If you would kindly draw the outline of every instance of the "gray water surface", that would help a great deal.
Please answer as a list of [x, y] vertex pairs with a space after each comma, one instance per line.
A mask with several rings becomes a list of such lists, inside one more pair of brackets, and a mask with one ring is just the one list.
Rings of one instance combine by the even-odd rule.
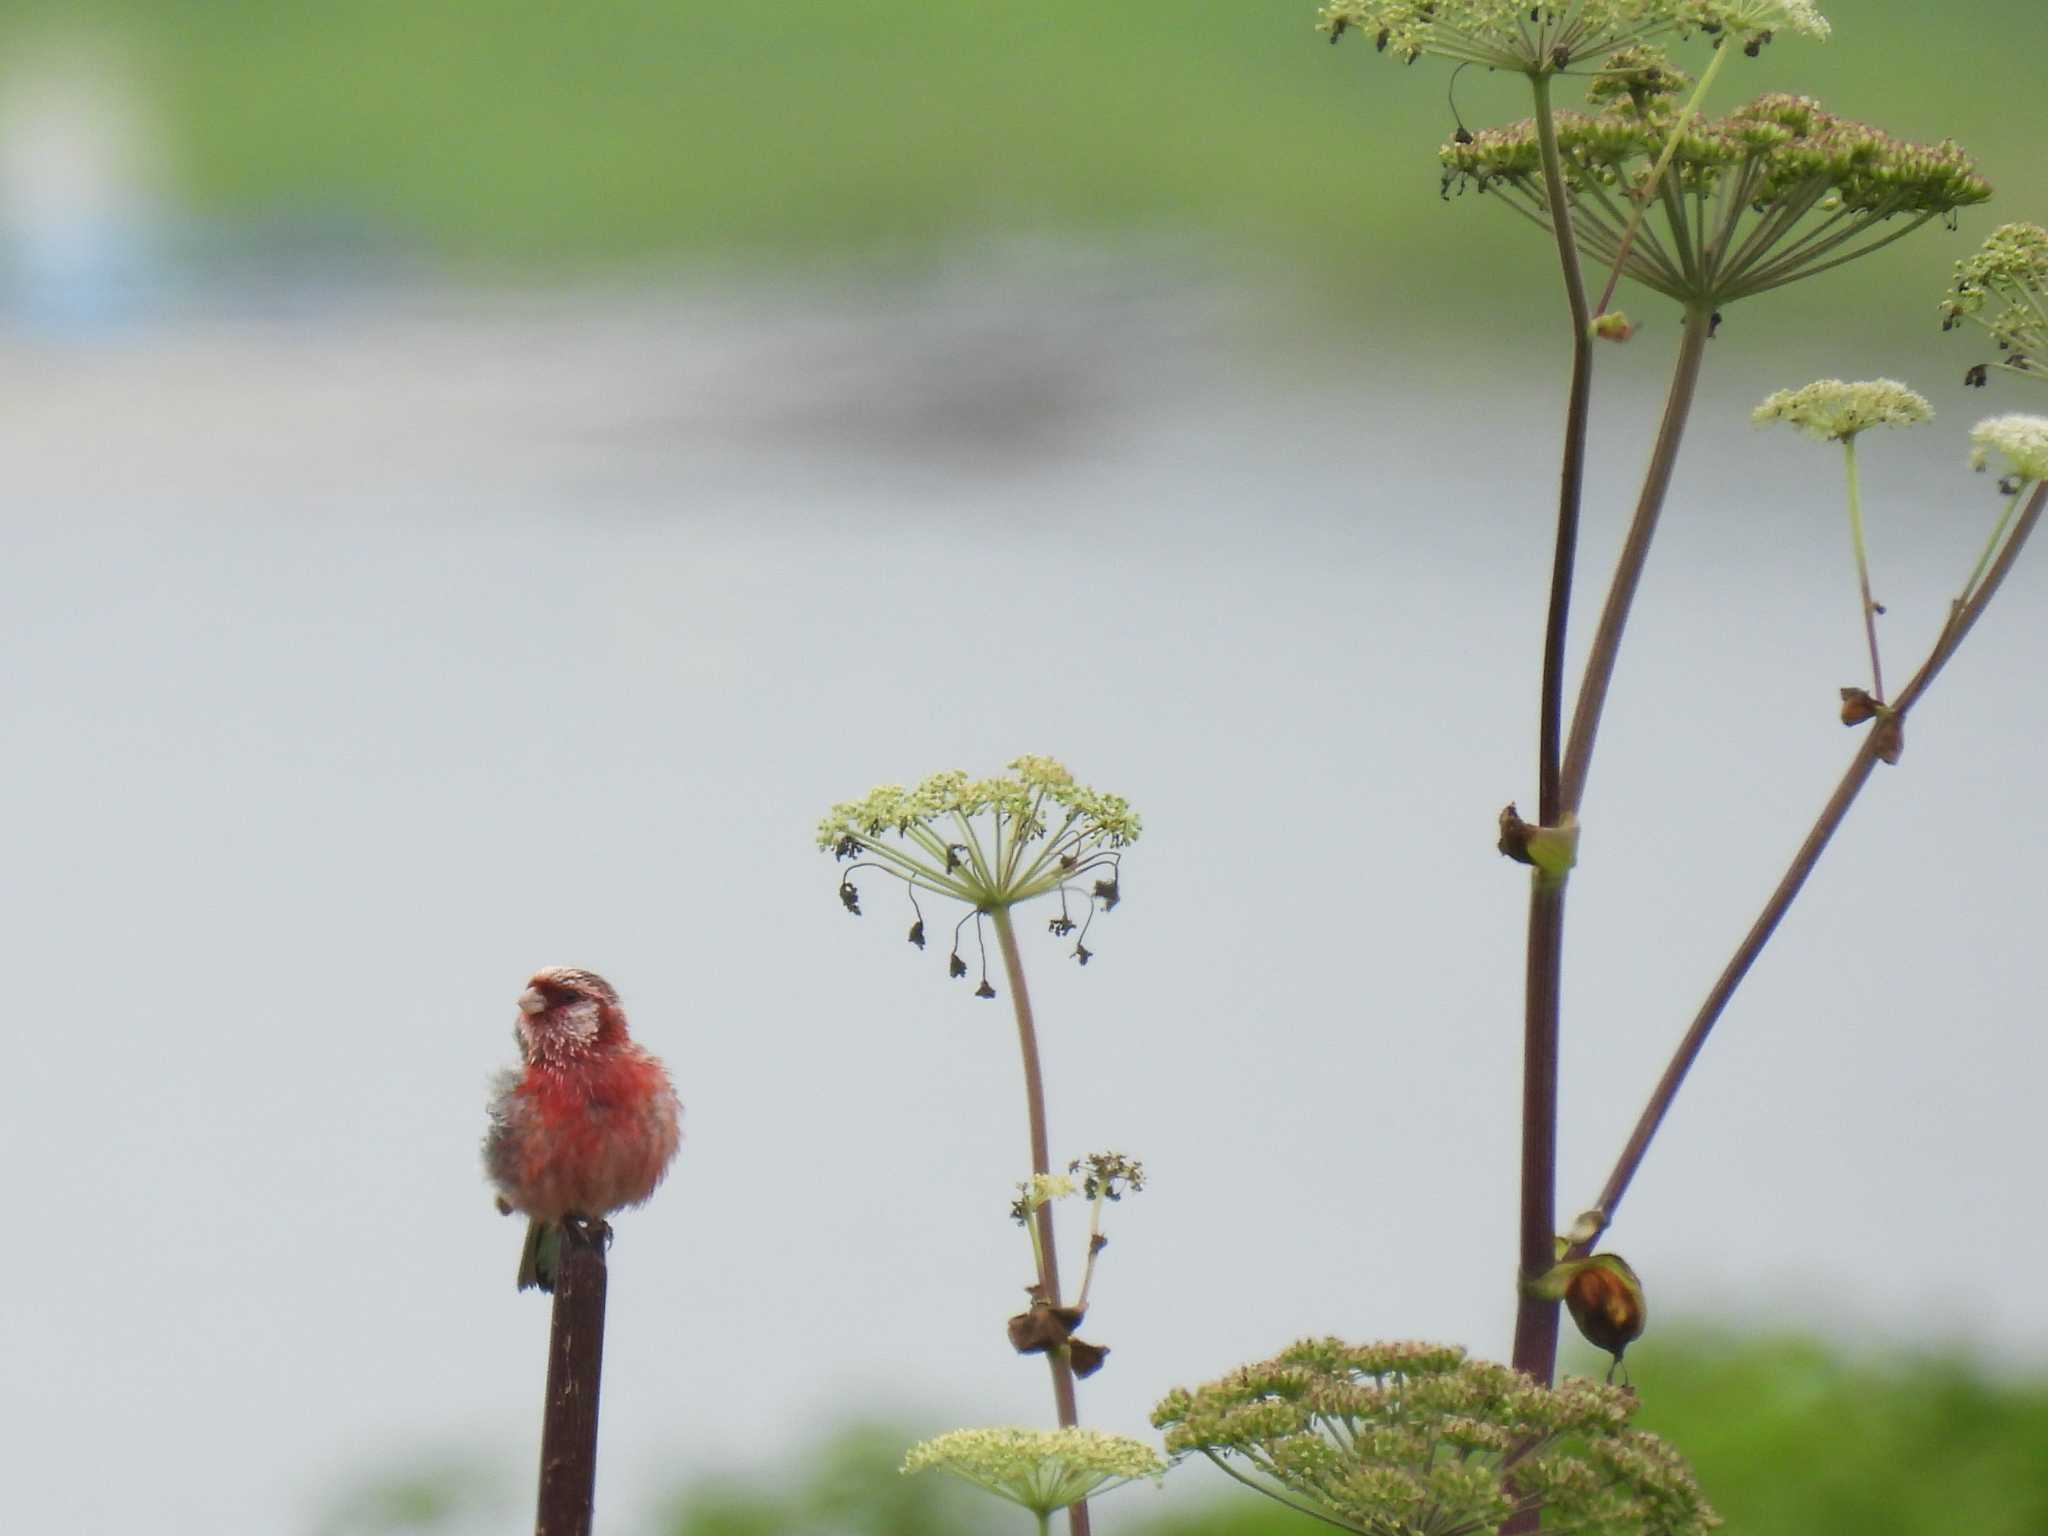
[[[577, 962], [610, 975], [687, 1104], [683, 1158], [654, 1204], [617, 1222], [600, 1529], [633, 1531], [655, 1488], [720, 1458], [768, 1459], [840, 1415], [901, 1410], [929, 1426], [1046, 1419], [1043, 1370], [1005, 1347], [1030, 1255], [1004, 1213], [1027, 1153], [1010, 1017], [903, 942], [910, 908], [877, 880], [851, 921], [811, 830], [827, 805], [883, 781], [1050, 751], [1146, 817], [1085, 973], [1026, 915], [1058, 1158], [1111, 1146], [1146, 1158], [1153, 1187], [1115, 1209], [1088, 1330], [1116, 1353], [1083, 1394], [1088, 1421], [1135, 1434], [1158, 1395], [1309, 1334], [1447, 1337], [1503, 1353], [1511, 1314], [1523, 876], [1493, 851], [1495, 812], [1533, 799], [1533, 700], [1559, 399], [1547, 352], [1403, 340], [1283, 347], [1230, 291], [1082, 263], [1056, 277], [791, 293], [761, 286], [560, 296], [418, 293], [206, 314], [70, 344], [17, 337], [0, 355], [9, 580], [0, 691], [8, 733], [0, 923], [15, 963], [0, 1129], [19, 1225], [0, 1348], [18, 1385], [0, 1409], [22, 1529], [264, 1533], [292, 1528], [365, 1469], [444, 1449], [530, 1476], [546, 1308], [511, 1288], [519, 1234], [492, 1211], [476, 1158], [487, 1074], [511, 1060], [512, 999], [537, 965]], [[2042, 559], [2030, 559], [1921, 713], [1710, 1046], [1612, 1234], [1650, 1286], [1655, 1315], [1811, 1326], [1873, 1342], [1961, 1339], [2001, 1362], [2048, 1359], [2039, 1174]], [[1665, 1055], [1854, 748], [1833, 703], [1864, 666], [1833, 451], [1747, 426], [1757, 396], [1860, 359], [1784, 363], [1733, 329], [1716, 350], [1597, 760], [1570, 920], [1561, 1208], [1590, 1201]], [[1909, 670], [1989, 526], [1993, 489], [1960, 466], [1971, 413], [2029, 406], [1948, 390], [1938, 426], [1865, 452], [1889, 664]], [[1655, 326], [1603, 365], [1584, 571], [1605, 580], [1671, 342]]]

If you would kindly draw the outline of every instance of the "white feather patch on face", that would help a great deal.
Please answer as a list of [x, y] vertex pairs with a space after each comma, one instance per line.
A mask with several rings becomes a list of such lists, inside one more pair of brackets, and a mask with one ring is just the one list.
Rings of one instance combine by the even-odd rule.
[[599, 1031], [601, 1005], [595, 998], [582, 998], [572, 1004], [551, 1010], [549, 1017], [558, 1036], [584, 1045], [595, 1039]]
[[524, 1052], [530, 1059], [545, 1055], [552, 1056], [580, 1051], [596, 1039], [600, 1026], [601, 1005], [595, 998], [581, 998], [573, 1002], [532, 1014], [522, 1010], [516, 1019], [516, 1027]]

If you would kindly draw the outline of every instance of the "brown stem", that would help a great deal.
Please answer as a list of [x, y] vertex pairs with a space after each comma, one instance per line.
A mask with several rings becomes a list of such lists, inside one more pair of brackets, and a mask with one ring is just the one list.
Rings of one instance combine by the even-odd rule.
[[1550, 76], [1533, 77], [1534, 113], [1550, 223], [1560, 263], [1572, 337], [1572, 357], [1559, 488], [1557, 522], [1541, 678], [1539, 726], [1539, 823], [1554, 826], [1558, 816], [1565, 654], [1582, 495], [1592, 368], [1591, 322], [1550, 103]]
[[[1560, 769], [1565, 657], [1582, 495], [1592, 367], [1591, 322], [1551, 108], [1549, 75], [1532, 77], [1535, 120], [1549, 217], [1563, 279], [1572, 339], [1572, 357], [1541, 679], [1539, 715], [1539, 823], [1555, 826], [1562, 810]], [[1532, 884], [1526, 956], [1519, 1263], [1547, 1267], [1554, 1228], [1558, 1054], [1564, 908], [1563, 885], [1538, 874]], [[1557, 1314], [1518, 1302], [1514, 1363], [1547, 1383], [1555, 1353]], [[1532, 1260], [1534, 1243], [1543, 1250]]]
[[[996, 906], [990, 915], [999, 943], [1017, 1022], [1025, 1081], [1033, 1174], [1050, 1173], [1049, 1146], [1041, 1066], [1032, 1010], [1009, 908]], [[1062, 1304], [1050, 1200], [1036, 1211], [1039, 1240], [1039, 1284], [1046, 1304], [1056, 1307]], [[1076, 1427], [1078, 1419], [1074, 1377], [1068, 1352], [1063, 1348], [1047, 1352], [1058, 1421], [1062, 1428]], [[1068, 1507], [1070, 1536], [1091, 1536], [1088, 1508], [1085, 1499]]]
[[601, 1222], [590, 1222], [587, 1236], [574, 1219], [563, 1222], [552, 1312], [535, 1536], [590, 1536], [594, 1500], [600, 1384], [608, 1275], [605, 1250], [610, 1230]]
[[1592, 372], [1591, 343], [1582, 333], [1575, 342], [1569, 392], [1551, 587], [1546, 623], [1539, 724], [1539, 824], [1555, 826], [1560, 814], [1561, 777], [1560, 772], [1565, 658], [1579, 521]]
[[1585, 1257], [1608, 1226], [1690, 1069], [1735, 992], [1777, 928], [1872, 773], [1886, 738], [1878, 733], [1888, 724], [1902, 728], [1904, 718], [1947, 664], [2001, 586], [2040, 517], [2048, 494], [2048, 482], [2038, 485], [1985, 577], [1966, 598], [1955, 604], [1928, 657], [1894, 703], [1891, 720], [1876, 720], [1771, 896], [1700, 1007], [1646, 1105], [1595, 1206], [1599, 1226], [1589, 1238], [1572, 1248], [1572, 1257]]
[[[1544, 1274], [1554, 1262], [1557, 1103], [1561, 965], [1565, 882], [1537, 870], [1533, 875], [1526, 960], [1524, 1070], [1518, 1263], [1524, 1275]], [[1515, 1368], [1546, 1386], [1552, 1380], [1558, 1333], [1557, 1304], [1523, 1296], [1518, 1303], [1512, 1359]]]
[[1711, 327], [1711, 312], [1698, 304], [1687, 306], [1679, 351], [1664, 412], [1635, 513], [1606, 600], [1588, 659], [1563, 759], [1560, 814], [1576, 813], [1582, 803], [1592, 752], [1623, 635], [1668, 490], [1700, 372]]
[[[1525, 968], [1524, 1088], [1518, 1262], [1525, 1277], [1544, 1274], [1554, 1262], [1557, 1094], [1564, 904], [1564, 881], [1537, 870], [1533, 874]], [[1711, 329], [1709, 310], [1688, 305], [1670, 390], [1635, 515], [1596, 631], [1562, 767], [1556, 817], [1575, 816], [1582, 800], [1591, 750], [1628, 616], [1671, 479]], [[1546, 1386], [1553, 1380], [1559, 1328], [1558, 1302], [1519, 1296], [1511, 1360], [1516, 1369]], [[1533, 1531], [1540, 1516], [1532, 1509], [1508, 1521], [1504, 1533]]]

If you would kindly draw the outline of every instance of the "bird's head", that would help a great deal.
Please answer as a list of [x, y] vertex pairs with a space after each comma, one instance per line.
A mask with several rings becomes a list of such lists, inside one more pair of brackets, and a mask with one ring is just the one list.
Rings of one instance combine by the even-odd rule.
[[569, 967], [550, 967], [534, 974], [518, 1000], [517, 1035], [527, 1060], [570, 1058], [625, 1038], [626, 1020], [615, 990], [604, 979], [590, 971]]

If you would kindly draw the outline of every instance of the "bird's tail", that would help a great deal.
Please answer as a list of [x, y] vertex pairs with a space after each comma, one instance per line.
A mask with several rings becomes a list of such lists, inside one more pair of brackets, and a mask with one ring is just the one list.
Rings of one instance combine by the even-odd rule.
[[553, 1293], [559, 1263], [562, 1234], [559, 1223], [530, 1217], [517, 1277], [517, 1289], [537, 1288], [544, 1293]]

